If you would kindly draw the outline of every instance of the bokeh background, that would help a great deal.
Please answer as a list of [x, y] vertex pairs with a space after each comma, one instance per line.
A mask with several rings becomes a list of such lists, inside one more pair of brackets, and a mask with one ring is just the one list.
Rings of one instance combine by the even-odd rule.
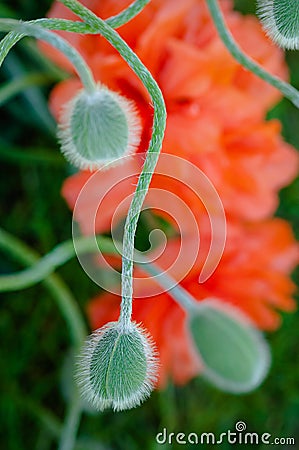
[[[71, 214], [60, 194], [63, 181], [73, 170], [60, 155], [55, 135], [55, 123], [47, 108], [47, 95], [53, 84], [67, 75], [47, 61], [38, 51], [33, 40], [25, 39], [7, 56], [0, 73], [0, 106], [1, 110], [0, 157], [1, 227], [17, 237], [43, 255], [59, 243], [71, 237]], [[299, 444], [299, 371], [298, 351], [299, 333], [299, 311], [292, 314], [283, 314], [282, 327], [274, 333], [266, 335], [272, 348], [273, 362], [268, 378], [259, 389], [250, 394], [238, 396], [225, 394], [208, 385], [199, 377], [183, 387], [168, 386], [166, 390], [154, 392], [149, 400], [137, 409], [119, 413], [84, 414], [80, 428], [77, 449], [125, 449], [183, 448], [176, 444], [160, 447], [154, 437], [165, 427], [171, 432], [213, 432], [218, 434], [234, 428], [236, 422], [242, 419], [247, 425], [247, 430], [259, 433], [267, 432], [279, 437], [294, 437]], [[0, 333], [1, 337], [0, 373], [1, 378], [0, 447], [6, 450], [48, 450], [57, 448], [57, 441], [64, 418], [68, 394], [64, 380], [69, 346], [69, 339], [65, 324], [55, 303], [41, 283], [22, 291], [1, 295]], [[74, 258], [57, 271], [70, 288], [83, 312], [87, 301], [99, 291]], [[51, 4], [51, 0], [21, 0], [12, 2], [7, 0], [0, 3], [0, 17], [31, 19], [43, 17]], [[268, 114], [281, 120], [285, 139], [299, 149], [299, 113], [288, 100], [283, 100]], [[291, 222], [299, 239], [299, 178], [280, 193], [281, 202], [276, 214]], [[299, 52], [286, 52], [292, 83], [299, 90]], [[0, 252], [0, 271], [7, 274], [22, 267], [6, 254]], [[245, 13], [254, 13], [255, 5], [252, 0], [235, 0], [235, 7]], [[293, 274], [294, 281], [299, 282], [299, 270]], [[229, 449], [230, 444], [222, 444], [222, 448]], [[276, 448], [288, 448], [285, 444]], [[243, 448], [235, 444], [232, 448]]]

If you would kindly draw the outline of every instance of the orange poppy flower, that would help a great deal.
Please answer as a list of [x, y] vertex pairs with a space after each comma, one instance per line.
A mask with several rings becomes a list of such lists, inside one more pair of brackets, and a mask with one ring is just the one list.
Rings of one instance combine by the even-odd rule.
[[[265, 113], [281, 96], [276, 90], [240, 66], [230, 55], [219, 38], [203, 0], [187, 0], [181, 3], [170, 0], [152, 0], [138, 16], [118, 30], [122, 36], [150, 70], [160, 86], [165, 99], [168, 115], [166, 131], [162, 152], [188, 161], [207, 175], [218, 191], [225, 209], [227, 220], [227, 242], [221, 262], [209, 279], [199, 285], [198, 279], [207, 255], [212, 236], [206, 208], [212, 218], [217, 235], [217, 226], [221, 227], [215, 206], [209, 197], [203, 202], [191, 189], [197, 183], [192, 171], [185, 173], [180, 163], [171, 163], [166, 172], [173, 173], [174, 178], [154, 175], [145, 205], [172, 225], [174, 231], [161, 255], [161, 244], [150, 253], [156, 264], [168, 272], [199, 301], [207, 297], [215, 297], [239, 307], [262, 329], [274, 329], [280, 324], [277, 309], [289, 311], [295, 307], [292, 298], [294, 290], [289, 274], [298, 261], [298, 249], [289, 226], [285, 221], [271, 218], [278, 204], [278, 190], [291, 181], [298, 171], [298, 154], [280, 135], [280, 124], [276, 121], [265, 121]], [[125, 217], [150, 137], [153, 112], [147, 92], [133, 72], [111, 46], [102, 37], [63, 33], [65, 37], [78, 49], [91, 68], [96, 79], [134, 101], [142, 119], [143, 129], [142, 139], [138, 151], [141, 155], [100, 173], [95, 177], [90, 172], [79, 172], [65, 181], [62, 191], [84, 234], [108, 232], [118, 227]], [[155, 340], [161, 357], [160, 386], [164, 386], [169, 376], [177, 383], [185, 383], [200, 371], [200, 363], [194, 354], [185, 327], [185, 314], [169, 295], [157, 290], [157, 284], [137, 267], [135, 273], [133, 319], [144, 324]], [[229, 27], [241, 47], [271, 73], [285, 79], [288, 75], [282, 51], [269, 43], [256, 19], [233, 11], [231, 0], [221, 0], [220, 4]], [[81, 84], [62, 55], [44, 44], [44, 51], [59, 64], [71, 72], [73, 77], [55, 86], [50, 97], [50, 108], [58, 119], [63, 104], [75, 95]], [[92, 300], [88, 306], [88, 313], [92, 327], [96, 328], [118, 317], [120, 300], [116, 294], [107, 293]], [[116, 2], [112, 0], [95, 1], [87, 0], [82, 2], [103, 18], [114, 15], [131, 2], [126, 0]], [[49, 16], [75, 18], [62, 4], [54, 1]], [[115, 258], [106, 259], [113, 265], [117, 264]], [[167, 191], [171, 201], [161, 195]], [[79, 197], [81, 206], [74, 208]]]

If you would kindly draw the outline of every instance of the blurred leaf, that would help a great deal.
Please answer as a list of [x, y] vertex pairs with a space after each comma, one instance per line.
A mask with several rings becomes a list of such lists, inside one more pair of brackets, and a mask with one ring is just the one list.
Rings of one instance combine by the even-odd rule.
[[[56, 125], [54, 120], [48, 109], [47, 103], [45, 98], [38, 87], [31, 87], [23, 90], [22, 95], [27, 104], [28, 104], [31, 115], [34, 114], [35, 120], [46, 131], [53, 135], [56, 131]], [[11, 51], [5, 60], [3, 65], [3, 69], [7, 74], [11, 78], [21, 77], [26, 76], [26, 70], [19, 58], [13, 53]], [[20, 111], [21, 114], [24, 114], [24, 111]]]

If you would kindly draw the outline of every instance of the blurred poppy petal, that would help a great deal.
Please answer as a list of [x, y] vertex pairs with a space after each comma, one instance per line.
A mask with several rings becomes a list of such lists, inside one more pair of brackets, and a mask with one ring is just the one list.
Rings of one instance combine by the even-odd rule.
[[[149, 194], [145, 203], [159, 217], [170, 224], [174, 232], [164, 251], [158, 246], [150, 253], [157, 264], [181, 282], [182, 286], [199, 302], [207, 298], [217, 298], [225, 305], [235, 305], [261, 329], [273, 330], [281, 324], [279, 310], [290, 311], [296, 307], [293, 297], [295, 287], [289, 276], [299, 259], [298, 248], [289, 225], [283, 220], [273, 217], [279, 201], [278, 191], [292, 180], [298, 172], [299, 159], [295, 149], [282, 140], [280, 124], [276, 120], [265, 121], [266, 112], [282, 97], [279, 92], [239, 65], [228, 52], [218, 36], [204, 0], [177, 2], [170, 0], [152, 0], [137, 17], [119, 29], [120, 33], [154, 75], [164, 95], [168, 114], [167, 125], [162, 154], [175, 155], [192, 163], [208, 177], [216, 188], [223, 203], [227, 219], [227, 242], [221, 262], [211, 276], [203, 284], [198, 281], [213, 234], [210, 228], [208, 213], [213, 216], [216, 231], [221, 226], [211, 199], [207, 198], [205, 204], [189, 189], [198, 182], [177, 163], [173, 162], [169, 168], [174, 178], [154, 175]], [[140, 163], [136, 159], [95, 174], [80, 172], [65, 180], [62, 193], [70, 208], [75, 210], [75, 218], [84, 234], [107, 233], [124, 220], [151, 132], [153, 111], [148, 94], [134, 73], [108, 43], [98, 36], [66, 35], [89, 64], [96, 79], [135, 101], [142, 119], [143, 133], [139, 149]], [[144, 324], [156, 341], [161, 360], [159, 385], [164, 386], [170, 376], [177, 384], [185, 383], [202, 370], [201, 364], [193, 349], [186, 327], [186, 316], [168, 293], [158, 292], [156, 283], [140, 267], [135, 267], [133, 319]], [[272, 45], [265, 36], [257, 19], [250, 16], [244, 16], [233, 10], [233, 1], [221, 0], [220, 4], [229, 27], [241, 48], [267, 70], [283, 79], [287, 79], [287, 69], [282, 51]], [[92, 299], [88, 306], [88, 316], [93, 329], [118, 318], [120, 299], [117, 295], [106, 293]], [[50, 107], [56, 118], [64, 102], [76, 94], [80, 83], [74, 76], [55, 86], [50, 99]], [[120, 11], [129, 1], [104, 0], [100, 2], [85, 0], [85, 4], [101, 17], [105, 18]], [[180, 259], [178, 264], [173, 266], [183, 241], [187, 254], [196, 249], [194, 264], [189, 268], [187, 258]], [[70, 17], [64, 7], [58, 2], [54, 2], [49, 16]], [[167, 202], [161, 193], [167, 190], [178, 197], [172, 201], [172, 216], [165, 211]], [[63, 67], [73, 72], [56, 51], [47, 48], [47, 54]], [[119, 258], [107, 257], [107, 261], [119, 269]], [[187, 208], [192, 212], [200, 237], [195, 232]], [[177, 182], [188, 180], [190, 187]], [[100, 199], [102, 207], [98, 213]]]

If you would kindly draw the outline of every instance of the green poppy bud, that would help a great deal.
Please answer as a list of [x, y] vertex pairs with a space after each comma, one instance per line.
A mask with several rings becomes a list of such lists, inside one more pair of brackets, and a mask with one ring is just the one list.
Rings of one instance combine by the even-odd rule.
[[132, 323], [125, 330], [119, 322], [111, 322], [96, 331], [88, 338], [79, 358], [78, 368], [76, 377], [83, 397], [97, 409], [102, 410], [111, 406], [116, 411], [133, 408], [137, 406], [150, 395], [156, 381], [157, 373], [157, 359], [152, 341], [140, 326]]
[[213, 299], [203, 301], [191, 310], [188, 323], [189, 329], [196, 349], [203, 365], [203, 375], [209, 381], [224, 391], [236, 393], [243, 393], [251, 391], [261, 384], [267, 374], [270, 364], [270, 354], [268, 345], [263, 336], [238, 310], [232, 307], [225, 308], [222, 302]]
[[299, 0], [258, 0], [258, 14], [267, 33], [272, 40], [282, 47], [288, 49], [299, 49]]
[[140, 121], [137, 113], [132, 102], [105, 87], [98, 85], [95, 91], [89, 92], [83, 89], [66, 105], [59, 126], [58, 136], [60, 140], [62, 152], [69, 161], [81, 169], [97, 169], [108, 163], [114, 162], [126, 155], [133, 153], [140, 141], [141, 130]]

